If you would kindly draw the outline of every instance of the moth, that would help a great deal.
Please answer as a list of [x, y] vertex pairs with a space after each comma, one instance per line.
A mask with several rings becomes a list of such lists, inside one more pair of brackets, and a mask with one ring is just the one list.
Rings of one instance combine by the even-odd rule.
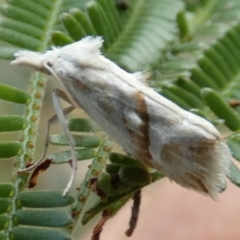
[[[145, 83], [145, 75], [139, 72], [135, 73], [129, 73], [122, 69], [113, 62], [102, 55], [100, 49], [104, 40], [100, 37], [86, 37], [81, 40], [61, 48], [53, 48], [43, 54], [29, 51], [20, 51], [14, 54], [16, 59], [11, 64], [31, 67], [38, 71], [52, 75], [64, 85], [66, 92], [54, 92], [54, 104], [60, 122], [66, 129], [66, 124], [63, 120], [64, 114], [56, 100], [61, 96], [76, 108], [81, 108], [98, 124], [129, 154], [149, 166], [157, 169], [171, 180], [187, 188], [192, 189], [216, 199], [219, 193], [226, 189], [226, 177], [228, 173], [231, 159], [231, 153], [217, 129], [207, 120], [181, 108], [171, 101], [160, 95]], [[74, 148], [74, 143], [70, 143], [71, 147]]]

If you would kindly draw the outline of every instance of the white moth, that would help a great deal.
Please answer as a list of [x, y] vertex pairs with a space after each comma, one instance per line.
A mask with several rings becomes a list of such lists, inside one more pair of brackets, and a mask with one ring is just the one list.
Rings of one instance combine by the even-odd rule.
[[220, 134], [214, 126], [203, 118], [184, 110], [160, 95], [144, 83], [145, 75], [138, 73], [128, 73], [103, 56], [100, 51], [103, 41], [101, 37], [87, 37], [79, 41], [61, 48], [54, 48], [42, 54], [28, 51], [20, 51], [15, 54], [16, 59], [11, 64], [29, 66], [39, 71], [51, 74], [62, 82], [66, 89], [69, 101], [76, 107], [80, 107], [115, 140], [125, 151], [146, 164], [157, 169], [171, 180], [183, 186], [208, 195], [216, 200], [218, 193], [226, 189], [226, 179], [231, 158], [231, 153]]

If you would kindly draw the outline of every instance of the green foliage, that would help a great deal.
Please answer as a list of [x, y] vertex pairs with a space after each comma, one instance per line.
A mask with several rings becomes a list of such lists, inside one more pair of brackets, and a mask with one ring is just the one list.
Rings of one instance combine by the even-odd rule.
[[[231, 100], [238, 100], [240, 96], [240, 1], [233, 0], [231, 5], [228, 0], [198, 0], [194, 1], [182, 0], [130, 0], [128, 9], [117, 8], [115, 0], [98, 0], [94, 1], [82, 0], [30, 0], [26, 1], [8, 0], [6, 4], [1, 4], [0, 39], [0, 59], [12, 59], [14, 52], [20, 49], [28, 49], [36, 51], [46, 51], [52, 43], [58, 46], [62, 46], [78, 40], [87, 35], [101, 35], [104, 40], [103, 53], [128, 71], [148, 70], [152, 80], [148, 83], [157, 91], [181, 106], [228, 128], [233, 131], [226, 141], [235, 159], [240, 160], [239, 139], [240, 118], [238, 105], [234, 108], [227, 103]], [[8, 85], [0, 84], [0, 98], [13, 104], [20, 104], [26, 108], [22, 115], [6, 115], [0, 117], [0, 132], [18, 132], [21, 137], [13, 141], [0, 141], [0, 159], [15, 157], [12, 181], [8, 183], [0, 183], [0, 239], [57, 239], [71, 239], [71, 234], [79, 217], [84, 225], [101, 211], [106, 210], [114, 215], [137, 190], [163, 177], [156, 169], [148, 169], [139, 162], [131, 158], [117, 154], [110, 154], [113, 143], [106, 137], [99, 137], [100, 128], [90, 120], [77, 118], [68, 120], [69, 129], [73, 132], [78, 160], [93, 159], [83, 181], [74, 197], [69, 196], [63, 197], [60, 192], [48, 191], [25, 191], [29, 178], [29, 172], [17, 172], [31, 162], [36, 144], [36, 132], [38, 128], [41, 108], [47, 79], [39, 73], [34, 73], [29, 83], [28, 92], [20, 90]], [[62, 151], [48, 156], [53, 164], [69, 163], [71, 158], [70, 151]], [[233, 163], [230, 168], [229, 178], [235, 185], [240, 186], [240, 172]], [[68, 145], [65, 136], [58, 134], [50, 137], [50, 144], [61, 147]], [[81, 215], [86, 202], [93, 191], [99, 196], [93, 206]], [[71, 212], [66, 214], [66, 208]], [[115, 186], [111, 185], [114, 179]]]
[[45, 228], [28, 227], [24, 227], [23, 226], [19, 227], [14, 227], [14, 228], [11, 234], [11, 238], [15, 239], [16, 240], [24, 240], [22, 239], [29, 240], [34, 240], [32, 239], [39, 240], [43, 240], [41, 239], [50, 240], [54, 239], [63, 240], [69, 240], [71, 239], [67, 234], [62, 231], [49, 229]]
[[217, 92], [212, 89], [207, 88], [203, 88], [202, 91], [203, 98], [214, 113], [220, 118], [225, 120], [225, 125], [230, 129], [234, 131], [238, 130], [240, 127], [240, 119], [236, 112], [225, 102]]
[[4, 84], [0, 84], [0, 99], [2, 99], [11, 102], [21, 104], [26, 104], [29, 98], [29, 95], [25, 92], [10, 86]]
[[71, 196], [67, 196], [63, 197], [61, 192], [57, 192], [51, 191], [53, 192], [45, 191], [28, 191], [26, 192], [21, 192], [18, 197], [19, 204], [23, 207], [28, 208], [46, 208], [61, 207], [68, 206], [74, 202], [74, 198]]
[[[169, 0], [156, 1], [156, 0], [145, 1], [131, 0], [131, 6], [128, 11], [119, 11], [116, 7], [115, 1], [110, 0], [108, 1], [102, 0], [90, 2], [86, 7], [86, 13], [78, 9], [71, 9], [70, 14], [64, 14], [62, 17], [64, 26], [72, 40], [78, 40], [87, 35], [99, 35], [104, 36], [104, 45], [103, 50], [105, 55], [125, 68], [131, 71], [142, 70], [146, 68], [150, 68], [157, 63], [164, 56], [164, 51], [177, 35], [177, 28], [175, 19], [177, 14], [184, 6], [181, 1]], [[53, 39], [56, 44], [58, 44], [54, 37]]]

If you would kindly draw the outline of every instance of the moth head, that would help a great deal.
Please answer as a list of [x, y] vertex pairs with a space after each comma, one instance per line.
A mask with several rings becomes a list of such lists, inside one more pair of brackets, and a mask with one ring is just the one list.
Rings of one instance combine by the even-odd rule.
[[62, 58], [71, 59], [77, 58], [76, 61], [79, 61], [79, 56], [82, 55], [82, 59], [86, 63], [89, 57], [91, 59], [93, 55], [97, 56], [101, 54], [100, 49], [103, 43], [103, 39], [100, 37], [95, 37], [89, 36], [84, 38], [79, 41], [65, 46], [61, 48], [56, 47], [52, 47], [52, 49], [45, 52], [46, 53], [41, 53], [24, 50], [16, 52], [14, 55], [15, 56], [15, 60], [11, 62], [12, 65], [16, 65], [27, 66], [32, 68], [38, 71], [43, 72], [48, 74], [52, 74], [51, 67], [57, 62], [57, 58], [61, 55]]
[[30, 67], [38, 71], [43, 72], [48, 74], [52, 74], [51, 73], [49, 70], [53, 64], [56, 58], [58, 57], [60, 49], [55, 48], [54, 50], [50, 50], [42, 54], [38, 52], [34, 52], [25, 50], [19, 51], [14, 54], [15, 58], [16, 59], [11, 62], [11, 65], [17, 65]]

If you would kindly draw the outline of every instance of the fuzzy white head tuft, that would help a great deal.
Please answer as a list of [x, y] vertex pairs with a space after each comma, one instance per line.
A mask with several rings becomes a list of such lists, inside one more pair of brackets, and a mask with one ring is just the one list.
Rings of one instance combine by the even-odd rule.
[[87, 36], [79, 41], [65, 47], [70, 47], [76, 49], [82, 49], [86, 51], [88, 51], [92, 53], [100, 53], [100, 48], [101, 48], [103, 44], [103, 40], [102, 37], [97, 37]]
[[[47, 71], [44, 67], [44, 62], [54, 63], [57, 58], [58, 58], [60, 54], [68, 54], [72, 56], [77, 53], [75, 52], [77, 51], [87, 58], [91, 58], [92, 55], [89, 55], [89, 53], [96, 55], [100, 55], [101, 54], [100, 49], [102, 47], [103, 41], [102, 37], [93, 37], [89, 36], [84, 38], [77, 42], [68, 45], [61, 48], [59, 47], [52, 47], [52, 50], [46, 51], [45, 53], [41, 53], [29, 51], [25, 50], [17, 52], [14, 55], [16, 59], [10, 63], [13, 65], [17, 65], [28, 66], [33, 68], [38, 71], [45, 72]], [[82, 59], [86, 60], [85, 58]]]

